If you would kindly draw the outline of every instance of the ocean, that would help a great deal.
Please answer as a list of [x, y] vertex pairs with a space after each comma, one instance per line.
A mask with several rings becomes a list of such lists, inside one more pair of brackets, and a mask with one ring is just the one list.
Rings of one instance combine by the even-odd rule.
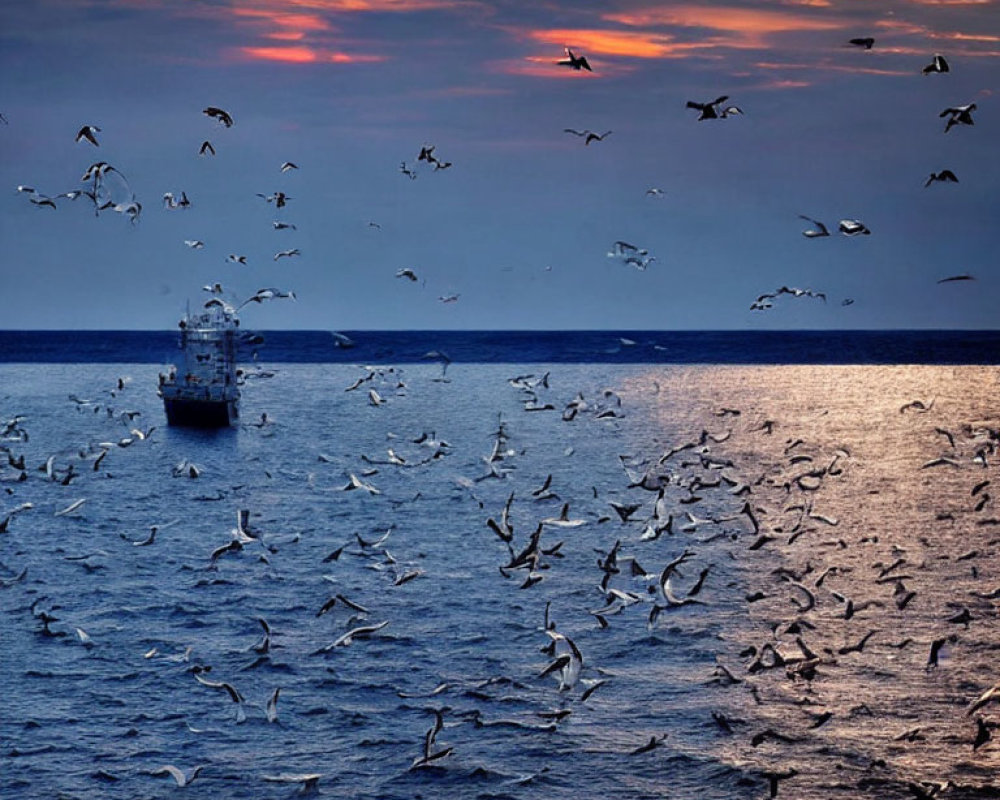
[[0, 332], [0, 651], [5, 707], [0, 719], [0, 797], [117, 798], [177, 796], [167, 764], [190, 776], [184, 797], [555, 798], [830, 798], [1000, 798], [1000, 703], [985, 693], [998, 682], [1000, 559], [998, 344], [997, 332], [771, 333], [574, 332], [570, 333], [344, 332], [351, 345], [327, 332], [268, 333], [247, 348], [240, 425], [214, 432], [166, 427], [156, 377], [177, 351], [172, 333]]

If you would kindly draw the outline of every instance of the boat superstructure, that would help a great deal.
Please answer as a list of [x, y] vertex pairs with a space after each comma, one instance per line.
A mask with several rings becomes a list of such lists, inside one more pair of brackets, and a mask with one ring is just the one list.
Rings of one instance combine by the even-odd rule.
[[239, 375], [236, 365], [237, 335], [239, 320], [233, 307], [214, 297], [206, 303], [201, 311], [193, 314], [189, 311], [179, 323], [182, 355], [178, 363], [166, 375], [160, 374], [159, 393], [163, 400], [168, 425], [213, 428], [230, 426], [238, 419], [239, 387]]

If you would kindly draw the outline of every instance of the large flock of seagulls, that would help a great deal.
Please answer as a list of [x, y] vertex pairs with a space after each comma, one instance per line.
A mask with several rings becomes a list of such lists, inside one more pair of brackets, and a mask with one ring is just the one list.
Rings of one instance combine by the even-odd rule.
[[[80, 186], [61, 193], [47, 194], [26, 183], [16, 189], [26, 195], [30, 203], [40, 208], [56, 209], [59, 201], [88, 198], [96, 213], [109, 212], [121, 214], [134, 224], [138, 223], [143, 211], [143, 205], [120, 170], [105, 161], [97, 161], [88, 167], [80, 179]], [[729, 96], [721, 95], [711, 100], [687, 102], [686, 107], [698, 112], [697, 121], [720, 121], [745, 114], [742, 108], [729, 103]], [[434, 144], [423, 144], [412, 162], [400, 161], [399, 172], [408, 179], [415, 180], [424, 164], [434, 172], [451, 168], [453, 163], [438, 156]], [[975, 102], [947, 107], [939, 113], [941, 118], [946, 118], [945, 134], [957, 126], [973, 126]], [[625, 264], [643, 271], [656, 259], [647, 252], [629, 245], [626, 253], [616, 249], [612, 254]], [[577, 72], [593, 72], [586, 57], [566, 47], [564, 58], [554, 63]], [[838, 221], [835, 230], [847, 237], [872, 234], [863, 220], [845, 218]], [[163, 195], [163, 207], [168, 210], [187, 209], [193, 205], [186, 192], [166, 191]], [[208, 105], [202, 112], [224, 129], [232, 128], [237, 122], [228, 110]], [[100, 127], [90, 123], [82, 125], [75, 138], [76, 142], [99, 148]], [[589, 129], [565, 128], [564, 132], [582, 139], [585, 145], [604, 141], [613, 131], [596, 132]], [[949, 62], [940, 54], [934, 54], [932, 60], [918, 71], [922, 76], [951, 73]], [[801, 233], [810, 240], [831, 236], [831, 228], [825, 223], [800, 214], [814, 226]], [[938, 183], [957, 183], [959, 179], [950, 168], [929, 174], [924, 184], [925, 188]], [[292, 198], [281, 190], [257, 195], [278, 210], [283, 210]], [[869, 50], [876, 46], [874, 37], [859, 37], [848, 40], [847, 46]], [[196, 152], [203, 157], [215, 156], [216, 145], [206, 138]], [[298, 248], [289, 248], [275, 252], [274, 260], [302, 255]], [[449, 290], [438, 296], [440, 303], [455, 303], [461, 293]], [[758, 298], [749, 305], [751, 311], [767, 311], [773, 305]], [[273, 222], [275, 230], [296, 230], [295, 224], [279, 218]], [[413, 280], [414, 268], [405, 265], [396, 272], [396, 276]], [[243, 265], [249, 264], [245, 254], [232, 253], [226, 261]], [[807, 289], [797, 297], [826, 297], [827, 291]], [[300, 169], [295, 162], [286, 161], [279, 166], [282, 174]], [[660, 199], [666, 195], [663, 189], [652, 187], [645, 194]], [[184, 242], [190, 247], [201, 249], [205, 242], [191, 239]], [[974, 275], [963, 273], [959, 279], [974, 281]], [[843, 298], [841, 305], [853, 305], [853, 298]], [[954, 277], [948, 275], [937, 282], [946, 284]], [[380, 229], [379, 223], [371, 222], [370, 227]], [[238, 306], [239, 300], [234, 296], [230, 302]]]
[[[996, 625], [1000, 587], [984, 586], [945, 601], [935, 585], [944, 563], [973, 577], [990, 573], [999, 548], [991, 489], [1000, 429], [972, 421], [958, 428], [932, 427], [932, 454], [917, 470], [973, 472], [965, 510], [940, 512], [942, 526], [958, 513], [971, 514], [983, 538], [963, 553], [941, 555], [926, 533], [908, 544], [880, 543], [877, 531], [850, 530], [822, 506], [859, 464], [850, 450], [797, 437], [778, 441], [783, 423], [724, 406], [715, 412], [719, 424], [650, 454], [621, 454], [619, 484], [592, 488], [590, 498], [549, 476], [538, 485], [524, 486], [516, 471], [525, 454], [512, 445], [511, 421], [501, 418], [480, 461], [482, 471], [456, 480], [466, 504], [480, 512], [483, 540], [496, 547], [495, 581], [525, 595], [547, 591], [581, 528], [597, 529], [600, 546], [586, 576], [594, 600], [569, 623], [550, 612], [535, 622], [543, 660], [528, 675], [446, 680], [416, 696], [430, 722], [421, 740], [410, 742], [410, 770], [431, 772], [461, 758], [462, 742], [486, 726], [512, 727], [525, 737], [546, 736], [587, 713], [587, 705], [623, 681], [593, 662], [578, 630], [597, 634], [613, 626], [635, 625], [651, 633], [669, 628], [672, 615], [694, 615], [729, 596], [739, 584], [716, 582], [720, 559], [743, 563], [749, 584], [736, 603], [759, 626], [745, 630], [738, 649], [710, 641], [714, 664], [703, 680], [716, 708], [705, 721], [722, 744], [757, 759], [753, 785], [772, 796], [794, 795], [808, 777], [803, 747], [819, 748], [838, 761], [845, 789], [880, 797], [938, 798], [971, 796], [990, 787], [900, 776], [898, 766], [877, 759], [847, 758], [830, 731], [886, 740], [885, 746], [902, 753], [933, 736], [973, 754], [995, 751], [1000, 682], [969, 684], [944, 715], [913, 703], [907, 728], [872, 731], [884, 682], [914, 667], [932, 675], [964, 641]], [[0, 480], [5, 501], [25, 491], [51, 493], [50, 514], [69, 519], [86, 509], [86, 495], [67, 502], [64, 494], [110, 473], [115, 461], [155, 442], [155, 427], [136, 424], [139, 412], [127, 404], [131, 382], [125, 377], [93, 397], [70, 396], [68, 407], [108, 425], [112, 435], [57, 454], [30, 454], [29, 418], [17, 414], [0, 425]], [[307, 616], [327, 622], [340, 611], [335, 636], [310, 642], [259, 617], [252, 669], [268, 663], [281, 641], [285, 661], [318, 660], [393, 633], [393, 622], [335, 585]], [[432, 469], [457, 449], [431, 431], [392, 439], [385, 455], [360, 455], [334, 491], [397, 507], [419, 500], [388, 498], [381, 477]], [[250, 702], [237, 677], [227, 676], [192, 648], [166, 655], [153, 646], [142, 655], [150, 665], [179, 667], [190, 686], [232, 709], [232, 724], [244, 724], [250, 713], [279, 726], [282, 685], [272, 688], [261, 703]], [[588, 398], [581, 392], [562, 393], [548, 375], [523, 374], [507, 381], [526, 414], [551, 414], [556, 425], [603, 424], [624, 416], [622, 397], [610, 388]], [[201, 570], [213, 575], [252, 554], [268, 566], [302, 538], [275, 543], [244, 498], [221, 486], [202, 500], [233, 502], [236, 525], [206, 550]], [[144, 207], [119, 169], [97, 160], [82, 175], [79, 188], [49, 196], [26, 184], [16, 188], [40, 209], [55, 209], [63, 201], [90, 201], [95, 214], [114, 213], [139, 225]], [[32, 625], [41, 642], [70, 641], [91, 652], [101, 642], [33, 588], [32, 575], [5, 549], [0, 589], [23, 593], [21, 613], [11, 624]], [[370, 565], [392, 592], [433, 579], [434, 564], [401, 560], [388, 547], [403, 534], [394, 526], [372, 539], [358, 534], [336, 544], [315, 567], [335, 569], [351, 558]], [[407, 385], [398, 370], [371, 367], [344, 389], [369, 407], [386, 410], [406, 397]], [[223, 769], [221, 764], [152, 764], [136, 768], [184, 788]], [[205, 285], [212, 302], [241, 307], [295, 297], [293, 290], [267, 286], [231, 304], [220, 281]], [[426, 143], [398, 170], [407, 181], [453, 167]], [[123, 560], [143, 548], [157, 548], [177, 521], [150, 522], [141, 538], [119, 531]], [[320, 768], [307, 772], [263, 772], [260, 779], [313, 791], [333, 776]], [[687, 103], [699, 121], [723, 120], [745, 114], [725, 96]], [[786, 286], [758, 295], [750, 308], [765, 312], [780, 298], [827, 301], [823, 291]], [[606, 255], [642, 272], [656, 261], [646, 248], [618, 239]], [[666, 733], [644, 733], [619, 752], [622, 759], [645, 759], [670, 744]], [[0, 513], [0, 535], [19, 535], [39, 506], [26, 500]], [[275, 231], [297, 230], [283, 215], [295, 198], [281, 189], [257, 195], [276, 210]], [[530, 703], [538, 683], [547, 686], [546, 705], [516, 718], [502, 713], [510, 697]], [[944, 109], [945, 131], [973, 124], [972, 103]], [[181, 188], [163, 194], [163, 210], [182, 213], [196, 205]], [[901, 419], [922, 420], [934, 411], [932, 401], [914, 400], [898, 408]], [[184, 458], [169, 473], [176, 480], [205, 480], [203, 466]], [[861, 219], [840, 219], [835, 230], [847, 237], [874, 235]], [[585, 56], [568, 49], [557, 65], [579, 72], [593, 71]], [[203, 113], [224, 131], [237, 123], [230, 112], [210, 105]], [[75, 137], [80, 146], [98, 147], [101, 128], [87, 123]], [[736, 445], [771, 451], [771, 461], [739, 461]], [[827, 224], [803, 215], [812, 227], [801, 233], [810, 240], [832, 236]], [[588, 144], [605, 141], [612, 131], [564, 130]], [[260, 436], [273, 435], [275, 425], [265, 414], [252, 426]], [[423, 283], [414, 268], [402, 267], [394, 274], [407, 284]], [[946, 60], [937, 54], [922, 74], [950, 72]], [[925, 184], [958, 182], [948, 169], [932, 174]], [[276, 250], [273, 262], [302, 256], [298, 247]], [[442, 367], [438, 381], [447, 382], [448, 355], [428, 353]], [[502, 503], [493, 505], [485, 486], [504, 486]], [[202, 158], [214, 155], [217, 147], [206, 138], [196, 150]], [[225, 261], [245, 266], [249, 256], [232, 252]], [[338, 459], [321, 452], [309, 454], [322, 466]], [[460, 293], [441, 291], [440, 303], [457, 303]], [[848, 44], [870, 50], [875, 40], [864, 37]], [[88, 554], [79, 558], [97, 570], [101, 558]], [[283, 175], [299, 169], [288, 160], [277, 170]], [[857, 698], [844, 698], [837, 685], [858, 691]], [[940, 282], [972, 280], [972, 275], [953, 275]], [[205, 243], [191, 238], [183, 243], [198, 251]]]
[[[213, 477], [191, 458], [174, 464], [168, 478], [211, 484], [196, 500], [235, 503], [235, 524], [224, 538], [204, 543], [203, 563], [184, 568], [226, 585], [256, 561], [280, 576], [284, 560], [313, 537], [314, 570], [331, 571], [329, 592], [309, 610], [308, 619], [335, 619], [332, 635], [295, 627], [294, 615], [255, 619], [259, 638], [245, 649], [254, 662], [228, 674], [206, 652], [145, 650], [149, 670], [180, 670], [163, 679], [215, 692], [237, 726], [254, 717], [280, 726], [282, 689], [301, 695], [306, 663], [393, 634], [397, 625], [374, 597], [430, 584], [446, 594], [447, 567], [398, 555], [419, 544], [401, 522], [441, 475], [439, 464], [466, 453], [455, 488], [470, 516], [479, 518], [482, 534], [464, 533], [468, 546], [496, 556], [491, 590], [546, 598], [544, 618], [536, 621], [543, 659], [530, 674], [480, 678], [441, 675], [435, 688], [398, 695], [419, 700], [434, 720], [411, 750], [411, 771], [448, 769], [479, 729], [499, 726], [542, 738], [587, 716], [594, 699], [629, 691], [619, 671], [595, 661], [596, 638], [613, 627], [644, 631], [668, 641], [690, 625], [706, 650], [695, 687], [712, 711], [690, 723], [712, 732], [722, 758], [753, 765], [751, 782], [773, 796], [827, 796], [809, 784], [834, 774], [811, 763], [821, 751], [839, 761], [840, 783], [827, 790], [888, 798], [989, 797], [988, 784], [972, 773], [933, 780], [906, 756], [931, 739], [974, 757], [994, 753], [1000, 683], [982, 683], [983, 669], [972, 670], [947, 701], [899, 698], [894, 682], [912, 685], [907, 673], [953, 672], [995, 629], [1000, 587], [979, 582], [995, 578], [999, 522], [991, 493], [1000, 444], [1000, 428], [985, 422], [946, 425], [932, 399], [910, 399], [891, 412], [909, 437], [925, 439], [911, 469], [926, 476], [946, 469], [963, 496], [936, 497], [942, 529], [961, 519], [977, 532], [961, 552], [952, 552], [929, 532], [902, 538], [838, 514], [872, 468], [850, 446], [811, 439], [796, 426], [732, 404], [711, 409], [709, 427], [648, 452], [620, 453], [617, 481], [599, 481], [586, 492], [551, 473], [535, 485], [522, 477], [538, 471], [529, 462], [549, 448], [524, 447], [518, 418], [501, 415], [472, 475], [468, 441], [454, 445], [432, 432], [405, 436], [388, 433], [386, 454], [360, 453], [345, 469], [346, 481], [322, 488], [318, 472], [345, 459], [318, 450], [282, 460], [281, 470], [295, 473], [310, 456], [309, 492], [355, 494], [362, 503], [391, 504], [399, 522], [376, 534], [293, 534], [223, 475]], [[91, 397], [69, 396], [66, 406], [110, 431], [106, 438], [47, 455], [38, 452], [27, 415], [13, 416], [0, 427], [0, 480], [6, 500], [33, 497], [0, 513], [2, 588], [22, 597], [12, 624], [34, 625], [39, 644], [73, 643], [86, 653], [101, 652], [103, 636], [60, 611], [58, 588], [16, 563], [37, 514], [80, 520], [89, 497], [143, 447], [163, 447], [154, 427], [139, 427], [133, 380], [124, 376]], [[524, 414], [565, 426], [618, 426], [629, 405], [615, 389], [570, 393], [552, 372], [514, 375], [506, 383]], [[449, 380], [447, 354], [427, 353], [442, 366], [440, 378], [412, 386], [398, 367], [366, 367], [343, 392], [391, 426], [410, 393]], [[117, 568], [145, 549], [166, 547], [181, 518], [150, 520], [145, 534], [118, 530]], [[225, 770], [224, 764], [137, 764], [134, 774], [170, 778], [181, 788]], [[668, 733], [645, 731], [620, 748], [620, 758], [644, 759], [680, 744]], [[747, 616], [726, 639], [709, 637], [697, 621], [715, 606]], [[307, 772], [262, 772], [259, 779], [315, 790], [336, 775], [323, 768]], [[81, 553], [67, 541], [52, 554], [79, 563], [99, 580], [111, 546]], [[346, 579], [351, 563], [366, 565], [380, 581], [359, 599]], [[249, 700], [245, 684], [258, 672], [276, 682], [261, 701]], [[264, 416], [245, 426], [249, 436], [275, 437], [282, 426]], [[531, 714], [502, 713], [515, 696], [521, 704], [547, 703]], [[579, 588], [563, 596], [570, 569]], [[102, 781], [125, 780], [125, 774], [105, 771]], [[842, 751], [844, 738], [858, 741], [857, 751]], [[421, 486], [413, 496], [402, 496], [402, 485]], [[286, 672], [271, 670], [277, 652]], [[136, 644], [156, 633], [136, 630]], [[948, 580], [968, 588], [949, 592]]]

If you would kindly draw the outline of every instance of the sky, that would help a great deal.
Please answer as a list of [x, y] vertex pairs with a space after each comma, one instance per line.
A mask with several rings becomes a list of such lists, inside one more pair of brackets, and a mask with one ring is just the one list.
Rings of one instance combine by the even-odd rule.
[[[804, 0], [686, 3], [639, 0], [36, 0], [0, 4], [0, 329], [166, 329], [208, 297], [201, 287], [219, 283], [234, 306], [264, 287], [296, 294], [243, 308], [244, 324], [261, 329], [867, 329], [1000, 327], [1000, 3], [996, 0]], [[742, 112], [704, 121], [688, 104], [723, 97]], [[101, 212], [87, 196], [57, 196], [95, 186], [80, 179], [98, 161], [112, 166], [97, 186]], [[942, 110], [971, 103], [974, 125], [947, 126]], [[591, 72], [560, 65], [566, 47], [588, 60]], [[848, 236], [838, 232], [839, 220], [859, 220], [871, 233]], [[922, 74], [936, 53], [945, 56], [949, 72]], [[804, 237], [815, 226], [799, 214], [826, 224], [830, 237]], [[753, 301], [784, 286], [807, 294], [781, 293], [752, 310]], [[83, 125], [96, 125], [98, 146], [76, 136]], [[203, 111], [214, 106], [232, 115], [231, 128]], [[611, 134], [590, 143], [565, 129]], [[168, 208], [166, 193], [189, 198], [188, 207]], [[924, 182], [948, 168], [959, 182]], [[430, 146], [441, 168], [417, 156]], [[636, 249], [612, 256], [620, 240]], [[872, 36], [870, 49], [849, 42]], [[198, 154], [208, 140], [216, 155]]]

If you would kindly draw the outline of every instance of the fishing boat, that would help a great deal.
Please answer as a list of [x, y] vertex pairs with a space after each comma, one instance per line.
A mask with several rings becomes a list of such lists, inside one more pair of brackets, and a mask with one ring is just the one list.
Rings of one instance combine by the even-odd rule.
[[189, 311], [179, 323], [181, 356], [178, 364], [171, 367], [167, 374], [160, 373], [158, 394], [162, 397], [168, 425], [207, 428], [218, 428], [230, 426], [238, 419], [239, 387], [239, 373], [236, 367], [237, 333], [239, 321], [234, 308], [221, 300], [214, 298], [206, 303], [200, 312], [193, 314]]

